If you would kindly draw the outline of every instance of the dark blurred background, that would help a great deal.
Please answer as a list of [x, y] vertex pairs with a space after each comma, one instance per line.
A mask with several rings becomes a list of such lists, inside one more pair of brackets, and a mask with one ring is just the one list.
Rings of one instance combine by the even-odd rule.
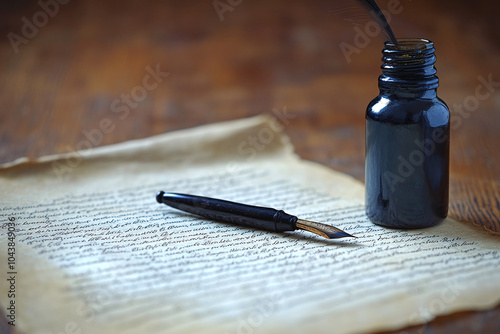
[[[110, 119], [115, 126], [92, 146], [110, 144], [203, 124], [273, 112], [274, 108], [291, 116], [285, 128], [301, 157], [318, 162], [364, 180], [364, 114], [367, 103], [378, 94], [377, 80], [380, 70], [383, 35], [366, 35], [366, 19], [356, 25], [336, 14], [352, 7], [352, 1], [261, 0], [143, 1], [64, 0], [18, 1], [1, 1], [0, 24], [0, 164], [24, 156], [33, 158], [48, 154], [72, 151], [86, 138], [84, 133], [100, 128], [103, 119]], [[431, 39], [435, 43], [440, 86], [438, 93], [457, 117], [452, 129], [450, 215], [455, 218], [472, 222], [500, 232], [500, 85], [481, 88], [481, 93], [490, 92], [487, 97], [478, 99], [476, 88], [485, 80], [500, 82], [500, 3], [496, 1], [424, 0], [378, 0], [380, 7], [391, 12], [391, 24], [397, 37], [419, 37]], [[449, 323], [458, 332], [470, 325], [456, 320], [478, 317], [483, 333], [489, 325], [486, 312], [456, 316], [444, 321], [444, 333]], [[143, 79], [152, 71], [168, 72], [153, 89], [153, 80], [145, 90]], [[346, 44], [357, 49], [345, 57]], [[355, 11], [348, 18], [361, 16]], [[432, 332], [440, 332], [436, 324]]]
[[[82, 138], [82, 130], [95, 128], [103, 117], [112, 117], [111, 103], [142, 83], [147, 67], [159, 67], [171, 75], [147, 95], [113, 131], [103, 137], [102, 144], [110, 144], [201, 124], [271, 112], [273, 108], [283, 108], [297, 116], [286, 130], [299, 150], [307, 146], [302, 155], [362, 178], [364, 111], [369, 101], [378, 94], [377, 84], [383, 39], [382, 34], [370, 39], [367, 46], [352, 54], [348, 63], [339, 45], [344, 42], [355, 47], [356, 27], [364, 31], [366, 20], [357, 26], [332, 12], [344, 5], [348, 8], [356, 1], [256, 0], [221, 0], [227, 7], [220, 18], [212, 0], [194, 1], [133, 1], [59, 0], [40, 0], [46, 4], [58, 3], [57, 13], [51, 18], [38, 1], [4, 1], [0, 16], [0, 103], [1, 131], [0, 162], [6, 162], [21, 156], [33, 157], [65, 151], [67, 145], [74, 147]], [[479, 77], [491, 74], [500, 82], [500, 6], [497, 1], [396, 0], [398, 14], [392, 15], [391, 25], [398, 37], [424, 37], [435, 41], [438, 59], [437, 66], [440, 81], [439, 95], [452, 107], [474, 92]], [[454, 134], [457, 141], [460, 133], [479, 127], [495, 137], [499, 118], [500, 93], [496, 92], [492, 98], [481, 102], [481, 106]], [[24, 17], [38, 29], [31, 37], [23, 35]], [[482, 150], [475, 153], [476, 162], [489, 163], [488, 156]], [[379, 0], [380, 8], [388, 8], [388, 1]], [[467, 153], [454, 150], [454, 154], [462, 154], [469, 160]], [[467, 143], [461, 143], [465, 152], [469, 147]], [[346, 171], [341, 165], [345, 163], [350, 166]], [[474, 116], [493, 113], [487, 117]]]

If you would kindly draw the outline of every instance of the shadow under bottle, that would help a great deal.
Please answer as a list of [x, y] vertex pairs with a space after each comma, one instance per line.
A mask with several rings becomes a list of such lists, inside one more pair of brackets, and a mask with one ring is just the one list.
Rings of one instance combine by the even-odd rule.
[[366, 153], [365, 157], [366, 213], [375, 224], [396, 228], [420, 228], [433, 226], [446, 218], [448, 209], [449, 167], [449, 110], [445, 103], [437, 97], [438, 80], [434, 64], [436, 60], [433, 43], [424, 39], [399, 39], [397, 45], [388, 42], [383, 52], [382, 74], [379, 78], [380, 95], [370, 102], [366, 114]]

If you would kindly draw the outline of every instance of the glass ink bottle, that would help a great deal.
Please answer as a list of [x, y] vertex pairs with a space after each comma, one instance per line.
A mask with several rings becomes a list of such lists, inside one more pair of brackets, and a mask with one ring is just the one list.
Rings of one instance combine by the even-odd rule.
[[379, 78], [379, 86], [380, 94], [368, 105], [366, 113], [366, 142], [365, 165], [366, 201], [366, 213], [373, 223], [391, 228], [423, 228], [435, 225], [447, 217], [448, 207], [449, 165], [449, 122], [450, 116], [448, 107], [436, 94], [438, 79], [434, 65], [436, 58], [434, 54], [435, 50], [432, 42], [424, 39], [398, 39], [397, 45], [386, 41], [382, 61], [382, 74]]

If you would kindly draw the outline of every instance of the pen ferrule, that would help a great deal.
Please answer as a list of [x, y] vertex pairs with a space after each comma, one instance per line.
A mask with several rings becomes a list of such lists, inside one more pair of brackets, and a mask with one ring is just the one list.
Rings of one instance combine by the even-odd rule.
[[275, 224], [275, 228], [277, 232], [286, 231], [291, 231], [296, 229], [296, 222], [298, 218], [295, 216], [286, 213], [282, 210], [276, 210], [276, 212], [273, 217], [273, 220]]

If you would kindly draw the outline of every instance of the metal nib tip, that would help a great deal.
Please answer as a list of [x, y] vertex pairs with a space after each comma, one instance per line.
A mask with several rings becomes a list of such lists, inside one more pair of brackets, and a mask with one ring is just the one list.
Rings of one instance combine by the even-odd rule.
[[347, 233], [347, 232], [340, 230], [339, 231], [331, 234], [328, 234], [329, 239], [341, 238], [346, 237], [352, 237], [357, 238], [357, 237]]
[[296, 226], [299, 229], [306, 230], [329, 239], [333, 239], [347, 237], [356, 237], [348, 233], [330, 225], [299, 219], [297, 219]]

